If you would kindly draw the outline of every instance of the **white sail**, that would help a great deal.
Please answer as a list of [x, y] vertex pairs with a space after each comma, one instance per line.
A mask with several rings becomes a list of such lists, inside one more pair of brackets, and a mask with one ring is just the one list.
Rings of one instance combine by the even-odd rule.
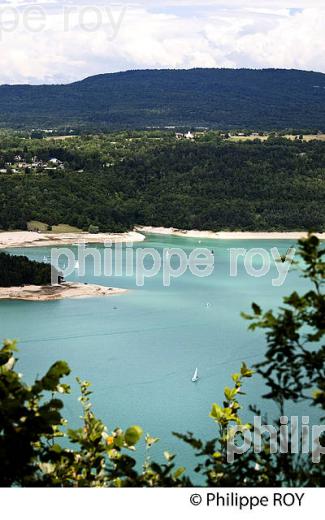
[[193, 376], [192, 381], [193, 382], [194, 382], [198, 381], [199, 377], [198, 376], [198, 370], [196, 367], [196, 369]]
[[79, 260], [77, 260], [75, 264], [75, 269], [79, 269], [80, 265], [79, 264]]

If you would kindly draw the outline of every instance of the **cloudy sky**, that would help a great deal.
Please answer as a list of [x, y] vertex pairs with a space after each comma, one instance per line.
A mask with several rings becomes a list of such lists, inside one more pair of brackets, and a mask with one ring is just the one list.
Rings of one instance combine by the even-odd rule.
[[0, 83], [65, 83], [77, 80], [94, 74], [144, 68], [241, 67], [264, 68], [268, 67], [295, 68], [325, 72], [325, 13], [324, 0], [141, 0], [63, 0], [0, 0]]

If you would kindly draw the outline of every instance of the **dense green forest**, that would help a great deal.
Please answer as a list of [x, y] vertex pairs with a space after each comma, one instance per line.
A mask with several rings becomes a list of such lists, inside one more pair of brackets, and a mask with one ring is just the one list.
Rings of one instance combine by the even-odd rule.
[[229, 129], [234, 128], [276, 129], [291, 128], [318, 128], [325, 131], [325, 74], [294, 70], [204, 69], [186, 70], [142, 70], [100, 75], [67, 85], [4, 85], [0, 87], [0, 124], [7, 127], [24, 128], [63, 126], [69, 125], [96, 129], [100, 127], [112, 129], [132, 128], [139, 129], [170, 126], [187, 126]]
[[194, 141], [176, 140], [174, 133], [154, 132], [128, 132], [83, 136], [64, 140], [46, 139], [30, 139], [15, 133], [1, 132], [0, 137], [0, 229], [26, 229], [28, 221], [40, 221], [49, 225], [68, 224], [87, 231], [90, 226], [98, 226], [100, 231], [122, 231], [131, 229], [136, 225], [171, 226], [185, 229], [230, 230], [297, 230], [304, 229], [325, 230], [325, 143], [320, 141], [303, 142], [271, 137], [264, 142], [258, 140], [236, 143], [220, 137], [215, 132], [201, 133]]
[[51, 284], [51, 265], [30, 260], [24, 256], [13, 256], [2, 252], [0, 255], [0, 287], [13, 287], [25, 285], [36, 285], [38, 286]]

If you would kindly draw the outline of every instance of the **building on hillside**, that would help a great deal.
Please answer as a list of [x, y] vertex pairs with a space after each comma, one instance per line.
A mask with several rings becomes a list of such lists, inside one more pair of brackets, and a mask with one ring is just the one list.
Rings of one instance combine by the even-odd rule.
[[194, 134], [192, 134], [189, 130], [186, 134], [182, 133], [176, 133], [175, 135], [177, 140], [185, 139], [190, 140], [196, 139], [195, 138]]
[[54, 165], [57, 165], [62, 164], [60, 160], [56, 158], [51, 158], [48, 162]]
[[58, 169], [64, 170], [65, 168], [63, 162], [55, 158], [53, 158], [49, 160], [48, 163], [49, 166], [46, 168], [44, 169], [54, 169], [60, 168]]

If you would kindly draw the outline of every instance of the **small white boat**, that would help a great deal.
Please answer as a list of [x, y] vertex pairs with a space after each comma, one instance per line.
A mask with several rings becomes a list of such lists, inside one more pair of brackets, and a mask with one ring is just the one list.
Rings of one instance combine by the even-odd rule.
[[197, 382], [199, 378], [198, 375], [198, 370], [197, 367], [192, 378], [192, 382]]
[[78, 259], [75, 264], [75, 269], [79, 269], [80, 265]]

